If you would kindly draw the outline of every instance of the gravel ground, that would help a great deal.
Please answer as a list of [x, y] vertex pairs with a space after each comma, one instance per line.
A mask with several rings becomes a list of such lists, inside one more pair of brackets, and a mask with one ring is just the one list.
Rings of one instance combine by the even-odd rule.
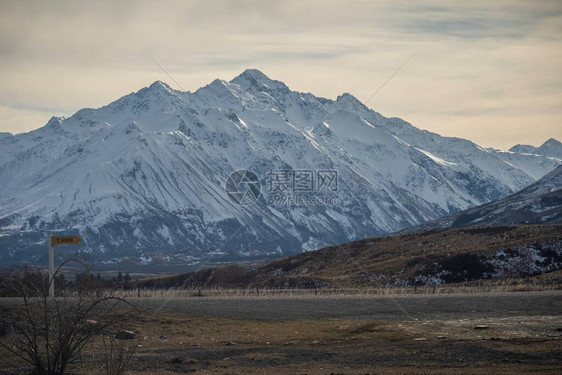
[[[165, 298], [155, 297], [128, 298], [127, 300], [141, 310], [149, 313], [156, 312], [185, 313], [195, 315], [258, 320], [276, 320], [330, 318], [421, 320], [428, 319], [460, 319], [494, 317], [527, 316], [553, 316], [562, 315], [562, 291], [545, 291], [541, 292], [526, 292], [459, 294], [362, 296], [279, 297], [205, 297]], [[18, 299], [8, 298], [0, 298], [0, 306], [6, 306], [17, 303]]]
[[158, 311], [185, 313], [197, 315], [263, 320], [330, 318], [383, 319], [413, 320], [418, 319], [449, 319], [495, 317], [505, 317], [517, 315], [534, 316], [562, 314], [562, 290], [553, 292], [529, 292], [507, 293], [391, 296], [315, 297], [261, 298], [252, 297], [222, 298], [191, 297], [187, 298], [134, 298], [129, 300], [141, 309], [151, 312]]
[[[305, 297], [272, 298], [268, 297], [213, 298], [201, 297], [171, 298], [133, 298], [129, 300], [146, 313], [137, 315], [124, 328], [136, 332], [137, 338], [124, 343], [136, 352], [128, 368], [131, 373], [142, 375], [169, 375], [184, 373], [239, 375], [251, 373], [280, 374], [290, 373], [315, 375], [334, 374], [438, 374], [475, 375], [485, 373], [504, 375], [537, 373], [561, 374], [562, 368], [560, 340], [562, 336], [562, 291], [544, 292], [432, 295]], [[87, 348], [93, 352], [85, 356], [86, 362], [75, 365], [73, 373], [86, 375], [102, 366], [102, 347], [99, 340]], [[0, 374], [19, 374], [21, 364], [10, 354], [0, 349]], [[18, 302], [14, 299], [0, 299], [0, 309]]]

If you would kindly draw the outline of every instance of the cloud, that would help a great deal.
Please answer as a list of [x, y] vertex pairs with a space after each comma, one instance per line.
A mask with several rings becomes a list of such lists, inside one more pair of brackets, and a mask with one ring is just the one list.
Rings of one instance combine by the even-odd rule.
[[365, 101], [409, 55], [416, 54], [411, 62], [369, 102], [369, 106], [386, 115], [402, 117], [417, 126], [445, 134], [470, 138], [485, 146], [508, 147], [515, 143], [540, 143], [550, 137], [560, 138], [562, 77], [558, 65], [562, 55], [562, 6], [556, 1], [530, 2], [512, 1], [457, 3], [433, 1], [423, 3], [367, 1], [332, 2], [318, 1], [219, 1], [206, 3], [190, 1], [101, 1], [80, 4], [74, 1], [46, 2], [0, 2], [0, 50], [0, 131], [20, 131], [42, 126], [51, 115], [70, 115], [82, 107], [98, 107], [158, 80], [170, 81], [150, 59], [155, 58], [185, 88], [193, 91], [216, 78], [230, 79], [249, 67], [254, 67], [298, 90], [331, 98], [348, 91]]
[[21, 133], [30, 131], [36, 129], [38, 124], [46, 124], [50, 117], [52, 112], [44, 110], [39, 110], [20, 108], [16, 108], [0, 106], [0, 111], [2, 122], [9, 124], [9, 128], [4, 129], [0, 129], [0, 132]]

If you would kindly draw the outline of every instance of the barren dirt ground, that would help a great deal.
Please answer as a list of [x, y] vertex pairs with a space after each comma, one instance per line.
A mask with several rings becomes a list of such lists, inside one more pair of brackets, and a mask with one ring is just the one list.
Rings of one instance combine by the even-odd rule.
[[[136, 339], [124, 341], [125, 345], [136, 352], [127, 367], [130, 374], [172, 374], [190, 372], [205, 374], [436, 374], [503, 374], [562, 373], [562, 292], [544, 293], [511, 293], [507, 295], [421, 296], [386, 298], [387, 305], [374, 298], [322, 298], [313, 303], [312, 298], [262, 299], [256, 298], [220, 299], [188, 298], [180, 301], [172, 300], [166, 303], [153, 299], [136, 302], [146, 310], [126, 327], [138, 333]], [[99, 337], [89, 348], [81, 363], [72, 367], [75, 373], [102, 373], [101, 342]], [[1, 351], [0, 368], [12, 372], [20, 365], [10, 356]]]

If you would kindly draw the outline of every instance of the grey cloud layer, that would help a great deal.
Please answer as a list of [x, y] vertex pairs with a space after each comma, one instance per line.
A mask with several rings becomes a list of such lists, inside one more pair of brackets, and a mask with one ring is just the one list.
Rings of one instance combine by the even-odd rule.
[[192, 2], [172, 1], [75, 2], [0, 2], [0, 117], [0, 131], [22, 132], [39, 127], [52, 115], [69, 115], [81, 108], [99, 106], [159, 79], [168, 80], [149, 57], [159, 61], [185, 89], [194, 90], [218, 77], [228, 80], [247, 67], [257, 67], [272, 77], [285, 81], [291, 88], [333, 98], [343, 92], [350, 92], [364, 100], [412, 53], [416, 57], [368, 104], [383, 114], [402, 117], [418, 126], [449, 135], [468, 137], [486, 146], [508, 147], [513, 143], [540, 143], [547, 137], [561, 137], [562, 105], [562, 77], [558, 64], [562, 57], [562, 7], [559, 2], [498, 1], [493, 4], [437, 1], [423, 3], [364, 1], [333, 2], [307, 1], [291, 2], [239, 1]]

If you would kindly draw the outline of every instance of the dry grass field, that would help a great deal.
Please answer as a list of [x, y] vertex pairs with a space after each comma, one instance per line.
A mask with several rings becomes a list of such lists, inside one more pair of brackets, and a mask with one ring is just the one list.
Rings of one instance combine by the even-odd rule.
[[[501, 374], [559, 374], [562, 369], [561, 319], [552, 316], [491, 319], [408, 321], [326, 319], [322, 320], [260, 321], [192, 316], [181, 314], [159, 313], [139, 317], [126, 328], [137, 331], [137, 339], [125, 341], [128, 349], [134, 351], [126, 374], [172, 374], [192, 372], [202, 374], [275, 374], [280, 373], [303, 374], [472, 374], [492, 373]], [[73, 366], [72, 371], [78, 374], [104, 374], [100, 357], [104, 351], [99, 336], [88, 348], [82, 363]], [[2, 351], [0, 367], [9, 372], [18, 370], [18, 362]], [[474, 326], [484, 324], [489, 329], [477, 330]]]
[[110, 290], [111, 294], [118, 297], [127, 298], [141, 297], [158, 298], [214, 297], [258, 297], [263, 298], [325, 296], [339, 296], [416, 295], [494, 293], [517, 292], [552, 291], [562, 290], [562, 270], [557, 270], [549, 273], [522, 278], [483, 279], [467, 282], [428, 286], [372, 287], [298, 288], [244, 287], [212, 285], [202, 286], [181, 285], [177, 287], [163, 288], [122, 289]]
[[[258, 319], [249, 314], [244, 317], [220, 316], [198, 313], [176, 312], [172, 309], [148, 309], [120, 328], [136, 332], [136, 339], [119, 341], [132, 355], [126, 367], [125, 374], [171, 374], [186, 373], [209, 374], [466, 374], [559, 374], [562, 370], [562, 316], [556, 311], [562, 311], [562, 302], [559, 294], [546, 294], [545, 309], [523, 314], [517, 309], [520, 293], [512, 293], [511, 307], [503, 308], [497, 314], [477, 312], [436, 317], [429, 313], [418, 318], [405, 316], [397, 310], [391, 319], [377, 319], [352, 317], [330, 318]], [[105, 352], [102, 335], [97, 335], [94, 341], [88, 345], [81, 361], [70, 368], [72, 374], [107, 374], [103, 368]], [[0, 351], [0, 368], [7, 374], [23, 373], [21, 363], [5, 351]], [[215, 298], [215, 309], [234, 300]], [[248, 311], [259, 307], [248, 301]], [[494, 295], [489, 295], [489, 303], [493, 306]], [[152, 299], [146, 298], [144, 303], [147, 307]], [[409, 311], [415, 304], [405, 305]], [[191, 298], [183, 302], [188, 306]], [[110, 335], [105, 333], [106, 343]], [[521, 298], [521, 303], [529, 302]]]

